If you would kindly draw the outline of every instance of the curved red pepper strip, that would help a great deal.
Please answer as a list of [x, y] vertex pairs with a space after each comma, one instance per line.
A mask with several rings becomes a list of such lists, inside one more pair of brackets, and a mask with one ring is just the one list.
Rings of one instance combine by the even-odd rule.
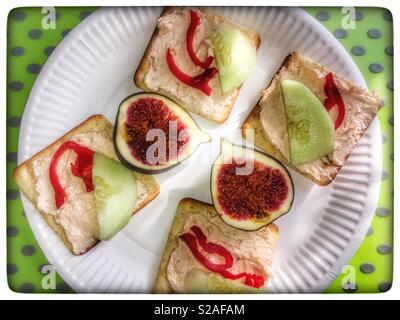
[[169, 47], [167, 50], [167, 60], [168, 66], [172, 74], [178, 79], [185, 84], [192, 87], [196, 88], [200, 90], [208, 96], [210, 96], [212, 90], [207, 83], [218, 73], [217, 69], [213, 67], [206, 69], [203, 73], [198, 75], [194, 77], [188, 75], [179, 69], [175, 62], [172, 53]]
[[245, 277], [245, 284], [252, 287], [259, 288], [263, 286], [265, 281], [264, 277], [256, 274], [242, 273], [236, 274], [236, 275], [227, 270], [222, 271], [218, 273], [225, 278], [236, 280]]
[[226, 264], [216, 264], [212, 262], [208, 259], [199, 251], [197, 246], [196, 237], [193, 235], [189, 233], [184, 233], [179, 236], [188, 246], [193, 254], [197, 260], [203, 264], [206, 268], [214, 272], [218, 273], [221, 271], [226, 269]]
[[325, 77], [326, 83], [325, 81], [324, 90], [327, 97], [324, 102], [324, 106], [328, 112], [333, 106], [337, 105], [338, 107], [338, 115], [335, 121], [335, 129], [339, 128], [343, 121], [345, 116], [345, 106], [342, 98], [340, 93], [335, 84], [333, 75], [330, 71]]
[[196, 12], [192, 10], [190, 10], [191, 21], [187, 32], [186, 39], [186, 46], [189, 57], [190, 57], [194, 64], [205, 69], [209, 68], [211, 64], [213, 61], [214, 57], [210, 56], [207, 56], [204, 62], [198, 59], [194, 50], [193, 45], [195, 34], [197, 28], [200, 24], [200, 18]]
[[[211, 242], [207, 242], [207, 238], [198, 226], [192, 226], [191, 229], [195, 234], [195, 236], [189, 233], [180, 234], [179, 238], [183, 240], [189, 248], [197, 260], [201, 263], [209, 270], [219, 274], [225, 278], [235, 280], [245, 277], [245, 285], [259, 288], [264, 285], [265, 280], [263, 276], [254, 274], [244, 273], [234, 274], [227, 270], [233, 266], [233, 258], [230, 252], [225, 248], [217, 244]], [[225, 264], [215, 264], [202, 254], [198, 249], [196, 239], [205, 251], [209, 253], [215, 253], [225, 258]]]
[[74, 163], [71, 163], [71, 170], [72, 174], [83, 179], [87, 192], [91, 192], [94, 189], [92, 180], [92, 176], [93, 158], [94, 152], [91, 150], [72, 141], [67, 141], [55, 152], [52, 158], [49, 169], [49, 175], [50, 181], [55, 192], [55, 198], [56, 208], [59, 209], [64, 203], [66, 195], [63, 187], [62, 187], [57, 174], [57, 168], [58, 162], [62, 155], [66, 150], [72, 150], [78, 155]]
[[215, 253], [225, 258], [225, 268], [223, 269], [228, 269], [232, 267], [233, 265], [233, 258], [231, 254], [227, 249], [222, 246], [215, 243], [209, 242], [207, 242], [207, 238], [206, 237], [199, 227], [195, 226], [192, 226], [191, 229], [195, 235], [199, 243], [204, 250], [208, 253]]

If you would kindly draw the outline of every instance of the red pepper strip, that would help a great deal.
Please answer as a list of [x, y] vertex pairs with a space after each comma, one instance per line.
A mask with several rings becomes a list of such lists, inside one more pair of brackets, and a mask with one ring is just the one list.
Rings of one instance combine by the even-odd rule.
[[189, 233], [184, 233], [179, 236], [188, 246], [191, 251], [197, 260], [203, 264], [206, 268], [214, 272], [218, 273], [226, 269], [226, 263], [220, 264], [216, 264], [211, 261], [204, 256], [198, 249], [197, 245], [196, 238], [195, 236]]
[[[259, 288], [264, 285], [265, 280], [262, 276], [254, 274], [244, 273], [235, 274], [231, 273], [228, 269], [233, 265], [233, 258], [231, 254], [228, 250], [221, 246], [217, 244], [211, 242], [207, 242], [207, 240], [200, 228], [196, 226], [192, 226], [191, 230], [195, 233], [195, 236], [190, 233], [184, 233], [179, 236], [187, 245], [197, 260], [205, 266], [209, 270], [219, 274], [225, 278], [235, 280], [245, 277], [245, 284], [252, 287]], [[215, 264], [202, 254], [199, 250], [197, 246], [196, 238], [199, 243], [206, 252], [211, 253], [215, 253], [225, 258], [225, 264]]]
[[225, 268], [223, 269], [228, 269], [232, 267], [233, 265], [233, 258], [231, 254], [227, 249], [220, 245], [211, 242], [207, 242], [207, 238], [206, 237], [199, 227], [195, 226], [192, 226], [191, 229], [195, 235], [199, 243], [204, 250], [208, 253], [215, 253], [225, 258]]
[[55, 152], [52, 158], [49, 169], [49, 173], [50, 181], [52, 185], [55, 192], [55, 198], [56, 208], [59, 209], [64, 203], [66, 195], [63, 187], [62, 187], [57, 174], [57, 168], [58, 162], [62, 155], [66, 150], [72, 150], [78, 155], [74, 163], [71, 163], [71, 171], [73, 175], [82, 178], [85, 184], [86, 190], [88, 193], [94, 190], [92, 179], [92, 175], [93, 159], [94, 152], [91, 150], [72, 141], [67, 141]]
[[196, 12], [192, 10], [190, 12], [191, 17], [191, 21], [187, 32], [186, 39], [186, 46], [189, 57], [190, 57], [194, 64], [205, 69], [209, 68], [211, 64], [213, 61], [214, 57], [210, 56], [207, 56], [204, 62], [200, 61], [197, 57], [195, 52], [193, 48], [193, 44], [196, 30], [197, 28], [200, 24], [200, 18]]
[[245, 283], [247, 286], [251, 286], [257, 288], [259, 288], [263, 286], [265, 281], [264, 277], [256, 274], [242, 273], [240, 273], [235, 275], [231, 273], [231, 272], [227, 270], [224, 270], [219, 274], [226, 278], [234, 280], [239, 279], [243, 277], [245, 277]]
[[324, 87], [325, 93], [327, 97], [324, 102], [324, 106], [328, 112], [333, 106], [337, 105], [338, 107], [338, 115], [335, 121], [335, 129], [339, 128], [342, 123], [344, 119], [345, 113], [345, 106], [342, 98], [340, 93], [335, 84], [333, 75], [330, 71], [325, 77], [326, 82], [325, 83]]
[[187, 85], [196, 88], [200, 90], [208, 96], [210, 96], [212, 90], [207, 83], [219, 72], [215, 67], [207, 68], [203, 73], [193, 77], [187, 74], [180, 70], [178, 66], [176, 65], [172, 54], [169, 47], [167, 50], [167, 60], [168, 66], [172, 74], [182, 82]]

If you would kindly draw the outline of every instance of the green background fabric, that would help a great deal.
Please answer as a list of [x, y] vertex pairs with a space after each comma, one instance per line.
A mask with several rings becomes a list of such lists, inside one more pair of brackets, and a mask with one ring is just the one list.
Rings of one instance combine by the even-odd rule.
[[[342, 19], [346, 16], [342, 12], [342, 8], [304, 8], [307, 12], [321, 22], [341, 43], [350, 54], [361, 71], [370, 89], [376, 91], [382, 99], [382, 108], [378, 114], [382, 130], [383, 163], [382, 180], [379, 200], [372, 224], [362, 244], [350, 263], [356, 272], [355, 289], [342, 289], [343, 274], [339, 276], [326, 292], [332, 293], [355, 292], [383, 292], [389, 289], [392, 281], [393, 209], [393, 64], [392, 16], [389, 11], [381, 8], [357, 8], [355, 18], [356, 28], [347, 30], [342, 27]], [[11, 11], [8, 18], [7, 93], [7, 262], [8, 283], [11, 289], [17, 292], [72, 292], [69, 286], [57, 275], [55, 289], [43, 289], [42, 282], [44, 276], [42, 266], [49, 264], [36, 241], [24, 213], [19, 192], [11, 175], [17, 163], [18, 139], [20, 123], [29, 93], [37, 76], [48, 57], [60, 41], [67, 36], [69, 31], [96, 9], [92, 8], [66, 7], [57, 9], [56, 29], [43, 30], [41, 25], [42, 17], [41, 8], [17, 8]]]

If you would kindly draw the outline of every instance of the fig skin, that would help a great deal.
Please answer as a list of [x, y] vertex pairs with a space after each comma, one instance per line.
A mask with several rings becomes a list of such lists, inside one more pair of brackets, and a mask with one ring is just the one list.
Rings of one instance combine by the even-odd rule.
[[[197, 149], [201, 144], [211, 141], [211, 137], [200, 128], [191, 115], [172, 100], [164, 95], [152, 93], [144, 92], [139, 92], [130, 95], [123, 100], [119, 105], [114, 127], [113, 132], [113, 144], [115, 152], [120, 162], [125, 166], [130, 169], [140, 173], [149, 174], [158, 174], [169, 170], [180, 164], [189, 158]], [[198, 142], [188, 155], [182, 160], [165, 167], [161, 168], [157, 168], [157, 165], [153, 166], [147, 165], [146, 164], [136, 165], [127, 160], [120, 151], [116, 142], [118, 126], [119, 126], [119, 121], [118, 121], [121, 110], [121, 106], [127, 101], [135, 97], [140, 98], [140, 96], [162, 100], [167, 101], [179, 106], [182, 110], [188, 117], [192, 121], [193, 125], [189, 125], [188, 127], [194, 129], [199, 133], [203, 135], [207, 135], [209, 139], [203, 139], [203, 141]], [[185, 121], [181, 120], [185, 123]]]
[[[259, 230], [267, 226], [288, 213], [289, 213], [292, 207], [295, 196], [295, 190], [293, 180], [290, 173], [287, 169], [282, 163], [282, 162], [271, 156], [263, 152], [254, 149], [253, 151], [261, 155], [262, 156], [270, 158], [274, 161], [280, 166], [280, 170], [284, 171], [287, 175], [289, 179], [286, 179], [286, 183], [291, 184], [287, 187], [291, 187], [292, 197], [290, 201], [288, 206], [288, 210], [284, 213], [275, 217], [271, 218], [271, 219], [267, 224], [261, 225], [257, 228], [248, 229], [237, 226], [233, 226], [226, 222], [222, 217], [222, 215], [229, 215], [225, 213], [220, 214], [217, 209], [218, 207], [214, 198], [213, 191], [213, 177], [214, 167], [216, 164], [216, 162], [223, 152], [222, 147], [223, 143], [227, 143], [221, 140], [221, 152], [213, 163], [210, 175], [210, 190], [212, 202], [219, 216], [224, 223], [231, 227], [244, 231], [250, 232]], [[235, 145], [228, 142], [233, 147], [245, 149], [251, 149], [243, 145]]]

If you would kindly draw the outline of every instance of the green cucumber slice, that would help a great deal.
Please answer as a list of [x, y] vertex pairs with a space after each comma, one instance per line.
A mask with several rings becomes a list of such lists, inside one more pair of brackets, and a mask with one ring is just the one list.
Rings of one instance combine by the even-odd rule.
[[223, 95], [240, 86], [250, 75], [256, 68], [257, 60], [257, 55], [256, 48], [246, 34], [236, 27], [227, 23], [223, 23], [216, 26], [212, 31], [211, 39], [218, 69], [219, 80]]
[[93, 179], [96, 210], [99, 228], [99, 236], [100, 240], [108, 240], [123, 228], [129, 221], [133, 213], [137, 198], [137, 185], [136, 180], [132, 172], [117, 161], [97, 153], [94, 154], [92, 177]]
[[287, 128], [288, 132], [291, 163], [295, 165], [300, 165], [320, 158], [329, 155], [333, 149], [334, 145], [334, 124], [325, 108], [317, 96], [305, 85], [298, 81], [287, 79], [281, 81], [282, 92], [285, 106], [287, 121]]

